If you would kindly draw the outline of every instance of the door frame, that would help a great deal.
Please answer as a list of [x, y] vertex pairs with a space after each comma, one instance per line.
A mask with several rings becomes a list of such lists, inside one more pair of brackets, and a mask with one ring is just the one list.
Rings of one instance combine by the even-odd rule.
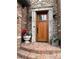
[[41, 11], [48, 10], [48, 41], [50, 44], [50, 40], [52, 39], [54, 33], [53, 28], [54, 28], [53, 21], [54, 23], [53, 16], [53, 7], [48, 7], [50, 8], [42, 8], [36, 9], [32, 9], [32, 42], [36, 42], [36, 11]]

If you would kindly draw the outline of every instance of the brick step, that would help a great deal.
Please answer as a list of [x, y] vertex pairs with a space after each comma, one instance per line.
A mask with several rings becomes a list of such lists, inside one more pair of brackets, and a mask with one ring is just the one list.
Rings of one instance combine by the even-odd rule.
[[17, 59], [24, 59], [22, 57], [18, 56], [17, 55]]
[[31, 53], [27, 51], [25, 51], [21, 49], [17, 51], [17, 55], [22, 58], [25, 59], [36, 59], [36, 57], [35, 53]]
[[[25, 59], [62, 59], [60, 57], [60, 53], [59, 53], [55, 54], [57, 53], [51, 54], [43, 54], [31, 53], [27, 51], [25, 51], [21, 49], [19, 50], [18, 50], [17, 54], [20, 58]], [[19, 58], [18, 57], [18, 59], [19, 59]]]
[[34, 53], [43, 54], [48, 54], [59, 53], [60, 52], [60, 48], [54, 47], [53, 47], [50, 45], [46, 43], [41, 43], [43, 44], [39, 43], [33, 43], [29, 44], [23, 44], [21, 45], [21, 49], [22, 49], [26, 51], [27, 51]]

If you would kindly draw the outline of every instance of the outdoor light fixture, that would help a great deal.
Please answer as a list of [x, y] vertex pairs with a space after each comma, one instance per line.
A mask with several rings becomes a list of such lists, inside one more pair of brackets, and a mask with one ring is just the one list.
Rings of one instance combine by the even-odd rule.
[[41, 1], [43, 0], [38, 0]]

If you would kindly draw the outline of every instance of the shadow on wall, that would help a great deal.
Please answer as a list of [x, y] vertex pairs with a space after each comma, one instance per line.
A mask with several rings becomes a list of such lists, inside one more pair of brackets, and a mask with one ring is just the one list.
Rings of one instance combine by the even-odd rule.
[[17, 1], [22, 7], [22, 8], [26, 7], [30, 5], [28, 1], [26, 0], [17, 0]]

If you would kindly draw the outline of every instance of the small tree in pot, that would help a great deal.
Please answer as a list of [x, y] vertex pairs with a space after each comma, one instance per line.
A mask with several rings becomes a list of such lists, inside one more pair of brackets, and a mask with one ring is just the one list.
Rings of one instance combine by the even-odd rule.
[[58, 38], [57, 35], [53, 35], [52, 44], [54, 46], [61, 46], [61, 45], [60, 42], [61, 44], [61, 39]]

